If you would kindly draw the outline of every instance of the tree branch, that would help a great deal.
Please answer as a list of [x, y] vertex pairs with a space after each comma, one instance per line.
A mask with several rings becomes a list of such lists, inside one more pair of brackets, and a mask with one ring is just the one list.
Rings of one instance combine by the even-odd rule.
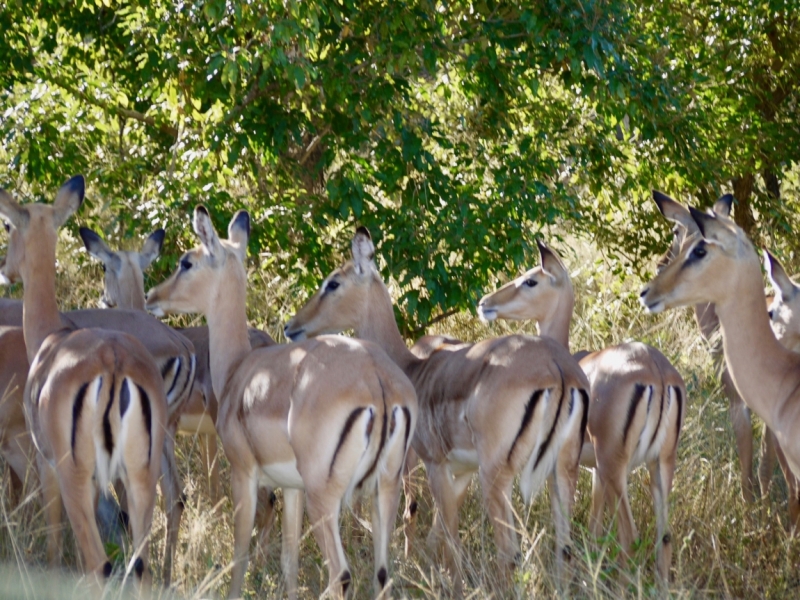
[[445, 319], [459, 312], [458, 309], [451, 309], [444, 312], [430, 320], [426, 323], [412, 330], [412, 333], [416, 335], [425, 331], [428, 327]]

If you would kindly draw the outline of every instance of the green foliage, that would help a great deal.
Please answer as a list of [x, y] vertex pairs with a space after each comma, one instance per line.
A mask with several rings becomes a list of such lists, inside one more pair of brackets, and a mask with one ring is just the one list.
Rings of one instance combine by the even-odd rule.
[[[82, 171], [88, 177], [90, 210], [81, 216], [113, 237], [130, 237], [163, 225], [178, 243], [171, 255], [189, 243], [186, 224], [193, 205], [204, 202], [221, 229], [234, 210], [245, 206], [255, 218], [251, 251], [259, 254], [259, 265], [310, 290], [335, 262], [328, 242], [345, 240], [355, 224], [366, 224], [381, 245], [386, 276], [393, 275], [402, 287], [399, 306], [407, 331], [418, 329], [439, 315], [472, 306], [496, 271], [520, 267], [531, 253], [534, 236], [544, 225], [568, 222], [575, 232], [593, 235], [609, 254], [633, 264], [663, 248], [665, 229], [644, 206], [650, 187], [697, 194], [707, 203], [734, 177], [768, 170], [779, 175], [798, 159], [797, 79], [800, 68], [797, 14], [787, 2], [627, 2], [619, 0], [520, 2], [349, 1], [191, 0], [182, 3], [103, 0], [13, 0], [0, 7], [0, 94], [4, 111], [0, 126], [0, 184], [27, 198], [48, 197], [67, 176]], [[756, 186], [756, 209], [781, 237], [792, 224], [791, 214]]]

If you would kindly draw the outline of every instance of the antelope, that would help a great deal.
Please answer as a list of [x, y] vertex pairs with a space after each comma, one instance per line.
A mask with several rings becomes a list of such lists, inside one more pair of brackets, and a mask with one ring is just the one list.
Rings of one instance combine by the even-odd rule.
[[686, 237], [675, 259], [663, 268], [642, 290], [640, 300], [651, 314], [696, 303], [713, 303], [720, 322], [725, 360], [737, 390], [746, 404], [758, 415], [773, 432], [793, 474], [800, 475], [800, 438], [796, 435], [800, 428], [800, 356], [780, 344], [774, 335], [764, 303], [763, 283], [759, 259], [755, 249], [745, 233], [729, 218], [720, 214], [708, 214], [690, 207], [690, 215], [698, 230], [697, 235]]
[[[685, 401], [687, 396], [684, 380], [663, 354], [650, 346], [637, 342], [629, 342], [586, 354], [579, 361], [589, 380], [591, 399], [587, 428], [589, 439], [582, 454], [582, 463], [593, 470], [590, 529], [595, 538], [601, 534], [604, 503], [615, 510], [620, 544], [624, 555], [629, 557], [631, 546], [638, 535], [631, 511], [627, 488], [628, 473], [642, 464], [647, 464], [657, 523], [657, 573], [666, 582], [669, 577], [672, 548], [667, 499], [672, 486]], [[574, 304], [574, 292], [568, 271], [554, 251], [539, 241], [540, 264], [480, 300], [478, 309], [482, 319], [535, 320], [541, 335], [550, 336], [569, 350], [569, 330]]]
[[[742, 472], [743, 495], [746, 502], [753, 502], [753, 440], [750, 412], [736, 389], [727, 368], [723, 368], [721, 376], [724, 390], [731, 403], [730, 410]], [[776, 456], [789, 489], [790, 528], [800, 526], [800, 490], [772, 431], [765, 425], [762, 437], [762, 454], [758, 477], [762, 494], [766, 495], [770, 487]], [[700, 232], [689, 210], [663, 193], [654, 190], [653, 198], [663, 216], [675, 224], [672, 242], [669, 249], [659, 262], [659, 270], [676, 258], [687, 239], [700, 237]], [[704, 337], [712, 344], [712, 355], [717, 363], [722, 360], [722, 348], [716, 333], [719, 329], [719, 322], [713, 304], [703, 303], [694, 306], [696, 320]], [[792, 289], [788, 278], [779, 262], [775, 268], [774, 256], [772, 261], [765, 257], [765, 266], [776, 290], [785, 289], [787, 298]], [[712, 210], [715, 215], [729, 217], [733, 198], [727, 193], [715, 203]], [[793, 340], [789, 338], [780, 342], [790, 349], [795, 349]], [[779, 340], [782, 336], [776, 331], [784, 326], [779, 323], [773, 323]], [[784, 315], [787, 323], [791, 318], [791, 310]], [[766, 303], [769, 311], [772, 299], [767, 296]], [[773, 279], [773, 266], [775, 271]]]
[[[104, 274], [104, 288], [100, 300], [101, 307], [145, 311], [145, 301], [143, 272], [160, 254], [165, 235], [164, 229], [158, 229], [148, 237], [140, 251], [112, 251], [99, 234], [88, 228], [81, 227], [79, 232], [88, 253], [102, 263]], [[217, 449], [215, 423], [217, 412], [217, 401], [214, 395], [210, 379], [208, 348], [208, 328], [204, 326], [180, 329], [180, 333], [191, 341], [195, 349], [196, 363], [194, 382], [190, 397], [181, 411], [177, 425], [177, 432], [191, 435], [202, 434], [200, 445], [212, 501], [215, 505], [219, 499], [219, 464], [216, 459]], [[248, 328], [252, 348], [276, 344], [269, 335], [257, 329]]]
[[376, 343], [385, 350], [414, 383], [420, 403], [420, 421], [411, 445], [424, 463], [437, 512], [433, 533], [445, 533], [444, 560], [455, 580], [456, 592], [461, 593], [461, 569], [458, 512], [473, 474], [479, 472], [485, 506], [491, 518], [501, 569], [506, 575], [521, 558], [510, 499], [514, 477], [519, 473], [523, 498], [529, 502], [549, 476], [551, 502], [556, 532], [556, 563], [560, 583], [564, 583], [565, 565], [571, 558], [569, 518], [571, 514], [589, 402], [588, 381], [578, 365], [564, 348], [551, 339], [516, 335], [469, 344], [423, 344], [419, 352], [429, 358], [418, 358], [407, 349], [395, 321], [391, 298], [374, 262], [374, 246], [367, 228], [359, 227], [351, 243], [352, 260], [331, 273], [312, 297], [285, 326], [285, 335], [293, 341], [354, 328], [356, 337]]
[[192, 225], [201, 245], [183, 255], [174, 274], [147, 294], [147, 309], [156, 314], [201, 312], [206, 317], [209, 328], [211, 382], [219, 402], [217, 428], [231, 465], [234, 518], [234, 563], [229, 597], [239, 597], [248, 560], [248, 548], [253, 526], [257, 486], [264, 485], [284, 488], [282, 564], [289, 597], [297, 596], [298, 545], [302, 522], [302, 492], [306, 492], [308, 512], [315, 536], [328, 567], [330, 591], [336, 596], [347, 593], [351, 578], [340, 537], [338, 522], [341, 505], [358, 492], [371, 496], [375, 566], [375, 592], [380, 593], [388, 583], [387, 554], [397, 509], [405, 454], [416, 423], [416, 399], [412, 384], [376, 345], [332, 335], [298, 344], [251, 349], [248, 341], [245, 305], [247, 280], [244, 264], [251, 223], [247, 211], [238, 211], [229, 223], [227, 241], [219, 239], [205, 206], [196, 207]]
[[148, 586], [151, 577], [147, 568], [148, 546], [167, 417], [167, 402], [158, 368], [143, 345], [130, 335], [98, 329], [65, 328], [57, 308], [55, 289], [55, 261], [57, 230], [82, 204], [85, 186], [83, 176], [75, 176], [61, 187], [53, 204], [17, 204], [5, 190], [0, 190], [0, 214], [8, 220], [9, 240], [8, 254], [0, 272], [4, 280], [24, 282], [23, 329], [27, 357], [31, 365], [24, 392], [25, 412], [37, 453], [48, 531], [47, 557], [52, 566], [60, 561], [60, 527], [62, 500], [77, 539], [87, 572], [109, 577], [112, 569], [100, 538], [94, 514], [94, 479], [105, 494], [111, 481], [121, 478], [128, 494], [134, 548], [128, 569], [134, 572], [139, 585]]
[[[166, 505], [167, 525], [163, 579], [165, 585], [169, 587], [182, 514], [184, 508], [182, 487], [174, 454], [174, 436], [177, 423], [192, 389], [196, 364], [194, 350], [190, 341], [141, 310], [104, 310], [91, 309], [60, 313], [62, 326], [69, 329], [96, 328], [126, 333], [137, 338], [155, 360], [161, 373], [168, 404], [168, 430], [163, 446], [161, 471], [163, 476], [161, 483]], [[20, 441], [9, 449], [15, 456], [7, 457], [12, 464], [23, 464], [23, 453], [32, 447], [24, 438], [20, 425], [24, 420], [22, 392], [11, 393], [0, 411], [0, 427], [3, 427], [2, 413], [7, 413], [6, 422], [15, 426], [10, 431], [19, 431], [15, 438]], [[22, 326], [23, 322], [23, 304], [16, 300], [0, 299], [0, 325]], [[9, 381], [24, 381], [27, 371], [23, 369], [21, 356], [15, 355], [16, 366], [13, 370], [10, 362], [4, 369], [11, 379], [0, 378], [0, 387], [13, 388]], [[2, 336], [0, 352], [19, 353], [23, 343], [22, 334]]]

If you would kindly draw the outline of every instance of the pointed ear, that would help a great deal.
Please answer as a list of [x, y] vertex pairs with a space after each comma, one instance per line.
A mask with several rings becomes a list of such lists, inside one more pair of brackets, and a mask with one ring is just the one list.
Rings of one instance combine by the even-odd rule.
[[202, 205], [198, 205], [194, 210], [193, 228], [203, 246], [212, 258], [220, 256], [222, 248], [218, 235], [214, 227], [207, 209]]
[[91, 229], [84, 227], [80, 227], [79, 232], [86, 248], [90, 255], [104, 263], [108, 263], [113, 260], [114, 254], [99, 235]]
[[374, 250], [374, 246], [369, 231], [363, 226], [359, 226], [351, 244], [352, 257], [358, 274], [363, 275], [368, 274], [373, 264]]
[[25, 223], [27, 219], [27, 213], [12, 197], [6, 190], [0, 188], [0, 215], [9, 221], [14, 227], [18, 227]]
[[83, 175], [76, 175], [66, 182], [59, 190], [53, 203], [54, 213], [54, 223], [56, 228], [61, 227], [69, 218], [74, 213], [79, 209], [83, 201], [85, 193], [85, 181]]
[[734, 196], [731, 194], [725, 194], [718, 199], [713, 206], [713, 212], [718, 215], [729, 217], [731, 212], [734, 199]]
[[140, 269], [145, 270], [160, 254], [162, 249], [165, 236], [165, 232], [163, 228], [159, 228], [150, 235], [145, 242], [139, 254]]
[[239, 210], [233, 217], [228, 226], [228, 240], [235, 244], [236, 248], [241, 260], [244, 262], [246, 258], [248, 242], [250, 235], [250, 216], [248, 212], [244, 210]]
[[764, 264], [769, 278], [776, 293], [785, 301], [793, 297], [796, 287], [787, 274], [783, 266], [768, 250], [764, 249], [763, 253], [764, 259]]
[[690, 234], [696, 233], [697, 229], [696, 225], [688, 209], [665, 194], [654, 189], [652, 193], [654, 200], [663, 216], [670, 221], [684, 226]]
[[560, 259], [555, 253], [555, 252], [543, 243], [537, 240], [537, 244], [540, 254], [541, 266], [544, 272], [557, 280], [561, 280], [567, 273], [566, 269]]

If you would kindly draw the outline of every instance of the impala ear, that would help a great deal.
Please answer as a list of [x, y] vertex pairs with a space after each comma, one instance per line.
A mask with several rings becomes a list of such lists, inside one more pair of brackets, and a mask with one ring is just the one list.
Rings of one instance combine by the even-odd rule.
[[85, 191], [85, 181], [83, 175], [76, 175], [66, 182], [58, 191], [53, 205], [54, 211], [54, 223], [56, 228], [61, 227], [69, 218], [74, 213], [79, 209], [84, 199]]
[[776, 293], [782, 300], [786, 301], [793, 297], [796, 287], [787, 274], [783, 266], [768, 250], [764, 249], [763, 254], [765, 267], [769, 278]]
[[713, 206], [713, 212], [718, 215], [729, 217], [731, 212], [734, 199], [734, 196], [731, 194], [725, 194], [718, 199]]
[[228, 240], [235, 245], [240, 258], [244, 262], [246, 258], [248, 243], [250, 235], [250, 216], [248, 212], [244, 210], [239, 210], [233, 217], [230, 222], [228, 228]]
[[734, 241], [737, 235], [733, 232], [713, 214], [708, 214], [693, 207], [689, 207], [690, 212], [702, 237], [706, 240], [711, 242], [715, 242], [723, 246]]
[[359, 226], [351, 244], [352, 257], [358, 274], [363, 275], [369, 273], [373, 264], [374, 253], [375, 249], [369, 231], [363, 226]]
[[203, 246], [211, 258], [217, 257], [221, 254], [222, 248], [218, 235], [214, 227], [207, 209], [202, 205], [198, 205], [194, 210], [193, 228]]
[[86, 249], [90, 255], [106, 264], [110, 263], [114, 258], [114, 254], [99, 235], [89, 228], [81, 227], [79, 233]]
[[139, 254], [140, 269], [145, 270], [160, 254], [162, 249], [165, 236], [165, 232], [163, 228], [159, 228], [150, 235], [145, 242]]
[[25, 223], [27, 219], [27, 211], [18, 204], [6, 190], [0, 188], [0, 215], [6, 219], [15, 227], [18, 227]]
[[652, 193], [654, 200], [663, 216], [670, 221], [684, 226], [690, 234], [696, 233], [698, 230], [695, 222], [692, 218], [690, 211], [684, 206], [665, 194], [654, 189]]
[[560, 259], [555, 253], [555, 252], [543, 243], [537, 240], [537, 244], [540, 254], [541, 266], [544, 272], [556, 280], [561, 281], [567, 273], [566, 269]]

